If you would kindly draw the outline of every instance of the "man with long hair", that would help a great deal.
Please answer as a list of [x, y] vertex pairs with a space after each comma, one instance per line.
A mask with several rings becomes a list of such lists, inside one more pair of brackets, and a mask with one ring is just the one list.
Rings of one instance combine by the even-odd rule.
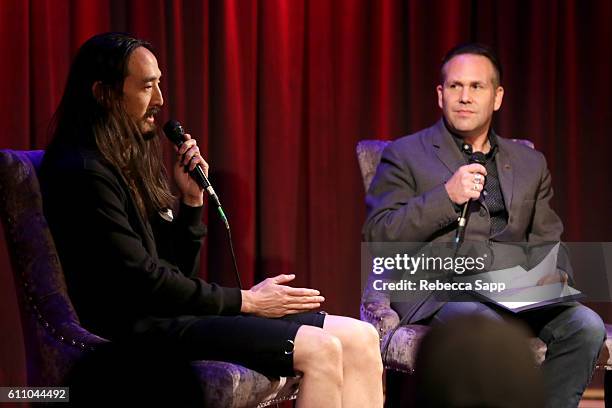
[[[248, 290], [221, 286], [198, 279], [199, 252], [205, 229], [201, 222], [203, 191], [187, 172], [200, 164], [207, 173], [208, 165], [202, 157], [195, 140], [188, 135], [176, 155], [173, 173], [180, 194], [177, 201], [171, 193], [162, 162], [155, 118], [163, 104], [160, 86], [161, 72], [150, 44], [121, 33], [108, 33], [92, 37], [80, 48], [72, 65], [63, 97], [55, 116], [53, 139], [46, 153], [41, 172], [44, 209], [58, 249], [71, 298], [83, 325], [94, 333], [117, 341], [135, 336], [159, 340], [179, 348], [191, 359], [209, 359], [235, 362], [269, 375], [291, 376], [297, 371], [304, 374], [297, 403], [303, 406], [382, 406], [382, 366], [377, 332], [371, 326], [353, 319], [313, 312], [325, 300], [316, 289], [287, 287], [294, 275], [281, 275], [267, 279]], [[172, 217], [171, 207], [178, 213]]]

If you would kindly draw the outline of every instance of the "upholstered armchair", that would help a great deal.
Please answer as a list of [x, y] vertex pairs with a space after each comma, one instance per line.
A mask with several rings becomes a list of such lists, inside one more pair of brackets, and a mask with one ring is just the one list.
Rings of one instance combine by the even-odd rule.
[[[80, 326], [79, 319], [68, 296], [61, 265], [42, 210], [42, 201], [36, 172], [40, 166], [44, 151], [21, 151], [1, 150], [0, 155], [0, 213], [15, 281], [26, 353], [28, 386], [57, 386], [62, 384], [72, 367], [83, 357], [109, 341], [89, 332]], [[226, 407], [263, 407], [283, 401], [295, 399], [299, 385], [299, 378], [269, 378], [257, 372], [238, 365], [215, 361], [196, 361], [191, 364], [200, 380], [203, 391], [205, 406]]]
[[[400, 326], [393, 334], [393, 329], [399, 324], [400, 319], [396, 311], [392, 309], [389, 299], [381, 293], [364, 293], [360, 309], [361, 320], [371, 323], [378, 330], [381, 342], [381, 351], [389, 341], [386, 352], [383, 356], [383, 363], [386, 369], [387, 389], [386, 407], [400, 406], [405, 407], [409, 406], [406, 401], [411, 400], [410, 395], [413, 391], [414, 383], [411, 378], [414, 371], [416, 356], [420, 342], [428, 330], [427, 326], [412, 324]], [[383, 150], [391, 142], [379, 140], [362, 140], [357, 145], [357, 156], [366, 193], [369, 188], [381, 158]], [[600, 354], [597, 365], [597, 369], [605, 369], [605, 384], [606, 406], [612, 407], [612, 403], [608, 404], [608, 399], [612, 399], [612, 370], [612, 360], [610, 356], [612, 348], [612, 325], [606, 324], [607, 338]], [[537, 365], [541, 364], [546, 354], [546, 345], [539, 338], [532, 338], [531, 343]], [[534, 144], [528, 140], [514, 140], [533, 148]]]

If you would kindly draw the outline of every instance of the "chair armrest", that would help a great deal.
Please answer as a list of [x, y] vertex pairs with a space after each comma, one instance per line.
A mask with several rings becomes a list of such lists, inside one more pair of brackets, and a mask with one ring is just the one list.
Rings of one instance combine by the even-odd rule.
[[400, 321], [398, 314], [391, 308], [388, 295], [378, 292], [371, 291], [364, 295], [360, 308], [361, 320], [371, 324], [377, 329], [381, 342], [387, 333], [398, 325]]
[[61, 338], [61, 341], [84, 350], [91, 350], [100, 345], [108, 343], [110, 341], [91, 333], [75, 322], [70, 322], [61, 325], [57, 330], [56, 337]]
[[33, 325], [30, 330], [33, 335], [42, 340], [47, 336], [67, 346], [86, 351], [92, 350], [102, 344], [108, 343], [107, 339], [98, 336], [90, 332], [86, 328], [82, 327], [74, 310], [63, 289], [55, 291], [54, 293], [48, 294], [37, 301], [34, 301], [34, 296], [25, 296], [26, 307], [33, 312], [28, 316]]

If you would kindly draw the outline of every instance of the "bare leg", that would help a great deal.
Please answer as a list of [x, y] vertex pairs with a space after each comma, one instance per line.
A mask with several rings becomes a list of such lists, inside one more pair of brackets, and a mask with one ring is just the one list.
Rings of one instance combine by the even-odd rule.
[[294, 353], [294, 369], [303, 373], [303, 378], [300, 384], [300, 390], [297, 401], [297, 406], [301, 408], [308, 407], [330, 407], [337, 408], [341, 407], [342, 401], [343, 372], [342, 359], [342, 345], [339, 339], [320, 328], [304, 325], [299, 328], [295, 338]]
[[377, 332], [372, 325], [347, 317], [328, 315], [325, 319], [323, 329], [327, 332], [340, 339], [342, 346], [342, 358], [344, 378], [342, 393], [342, 407], [383, 407], [382, 377], [383, 371], [380, 349], [379, 337]]

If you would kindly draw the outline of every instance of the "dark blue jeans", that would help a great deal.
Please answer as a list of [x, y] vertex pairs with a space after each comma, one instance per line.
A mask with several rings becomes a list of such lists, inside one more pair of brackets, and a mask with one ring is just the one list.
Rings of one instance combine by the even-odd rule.
[[547, 344], [546, 358], [541, 367], [546, 385], [547, 408], [577, 407], [581, 397], [590, 380], [601, 348], [606, 336], [605, 327], [600, 317], [589, 308], [576, 302], [570, 302], [551, 307], [513, 314], [500, 308], [477, 302], [448, 302], [431, 319], [431, 325], [443, 324], [460, 315], [476, 314], [500, 320], [514, 317], [528, 325], [539, 338]]

